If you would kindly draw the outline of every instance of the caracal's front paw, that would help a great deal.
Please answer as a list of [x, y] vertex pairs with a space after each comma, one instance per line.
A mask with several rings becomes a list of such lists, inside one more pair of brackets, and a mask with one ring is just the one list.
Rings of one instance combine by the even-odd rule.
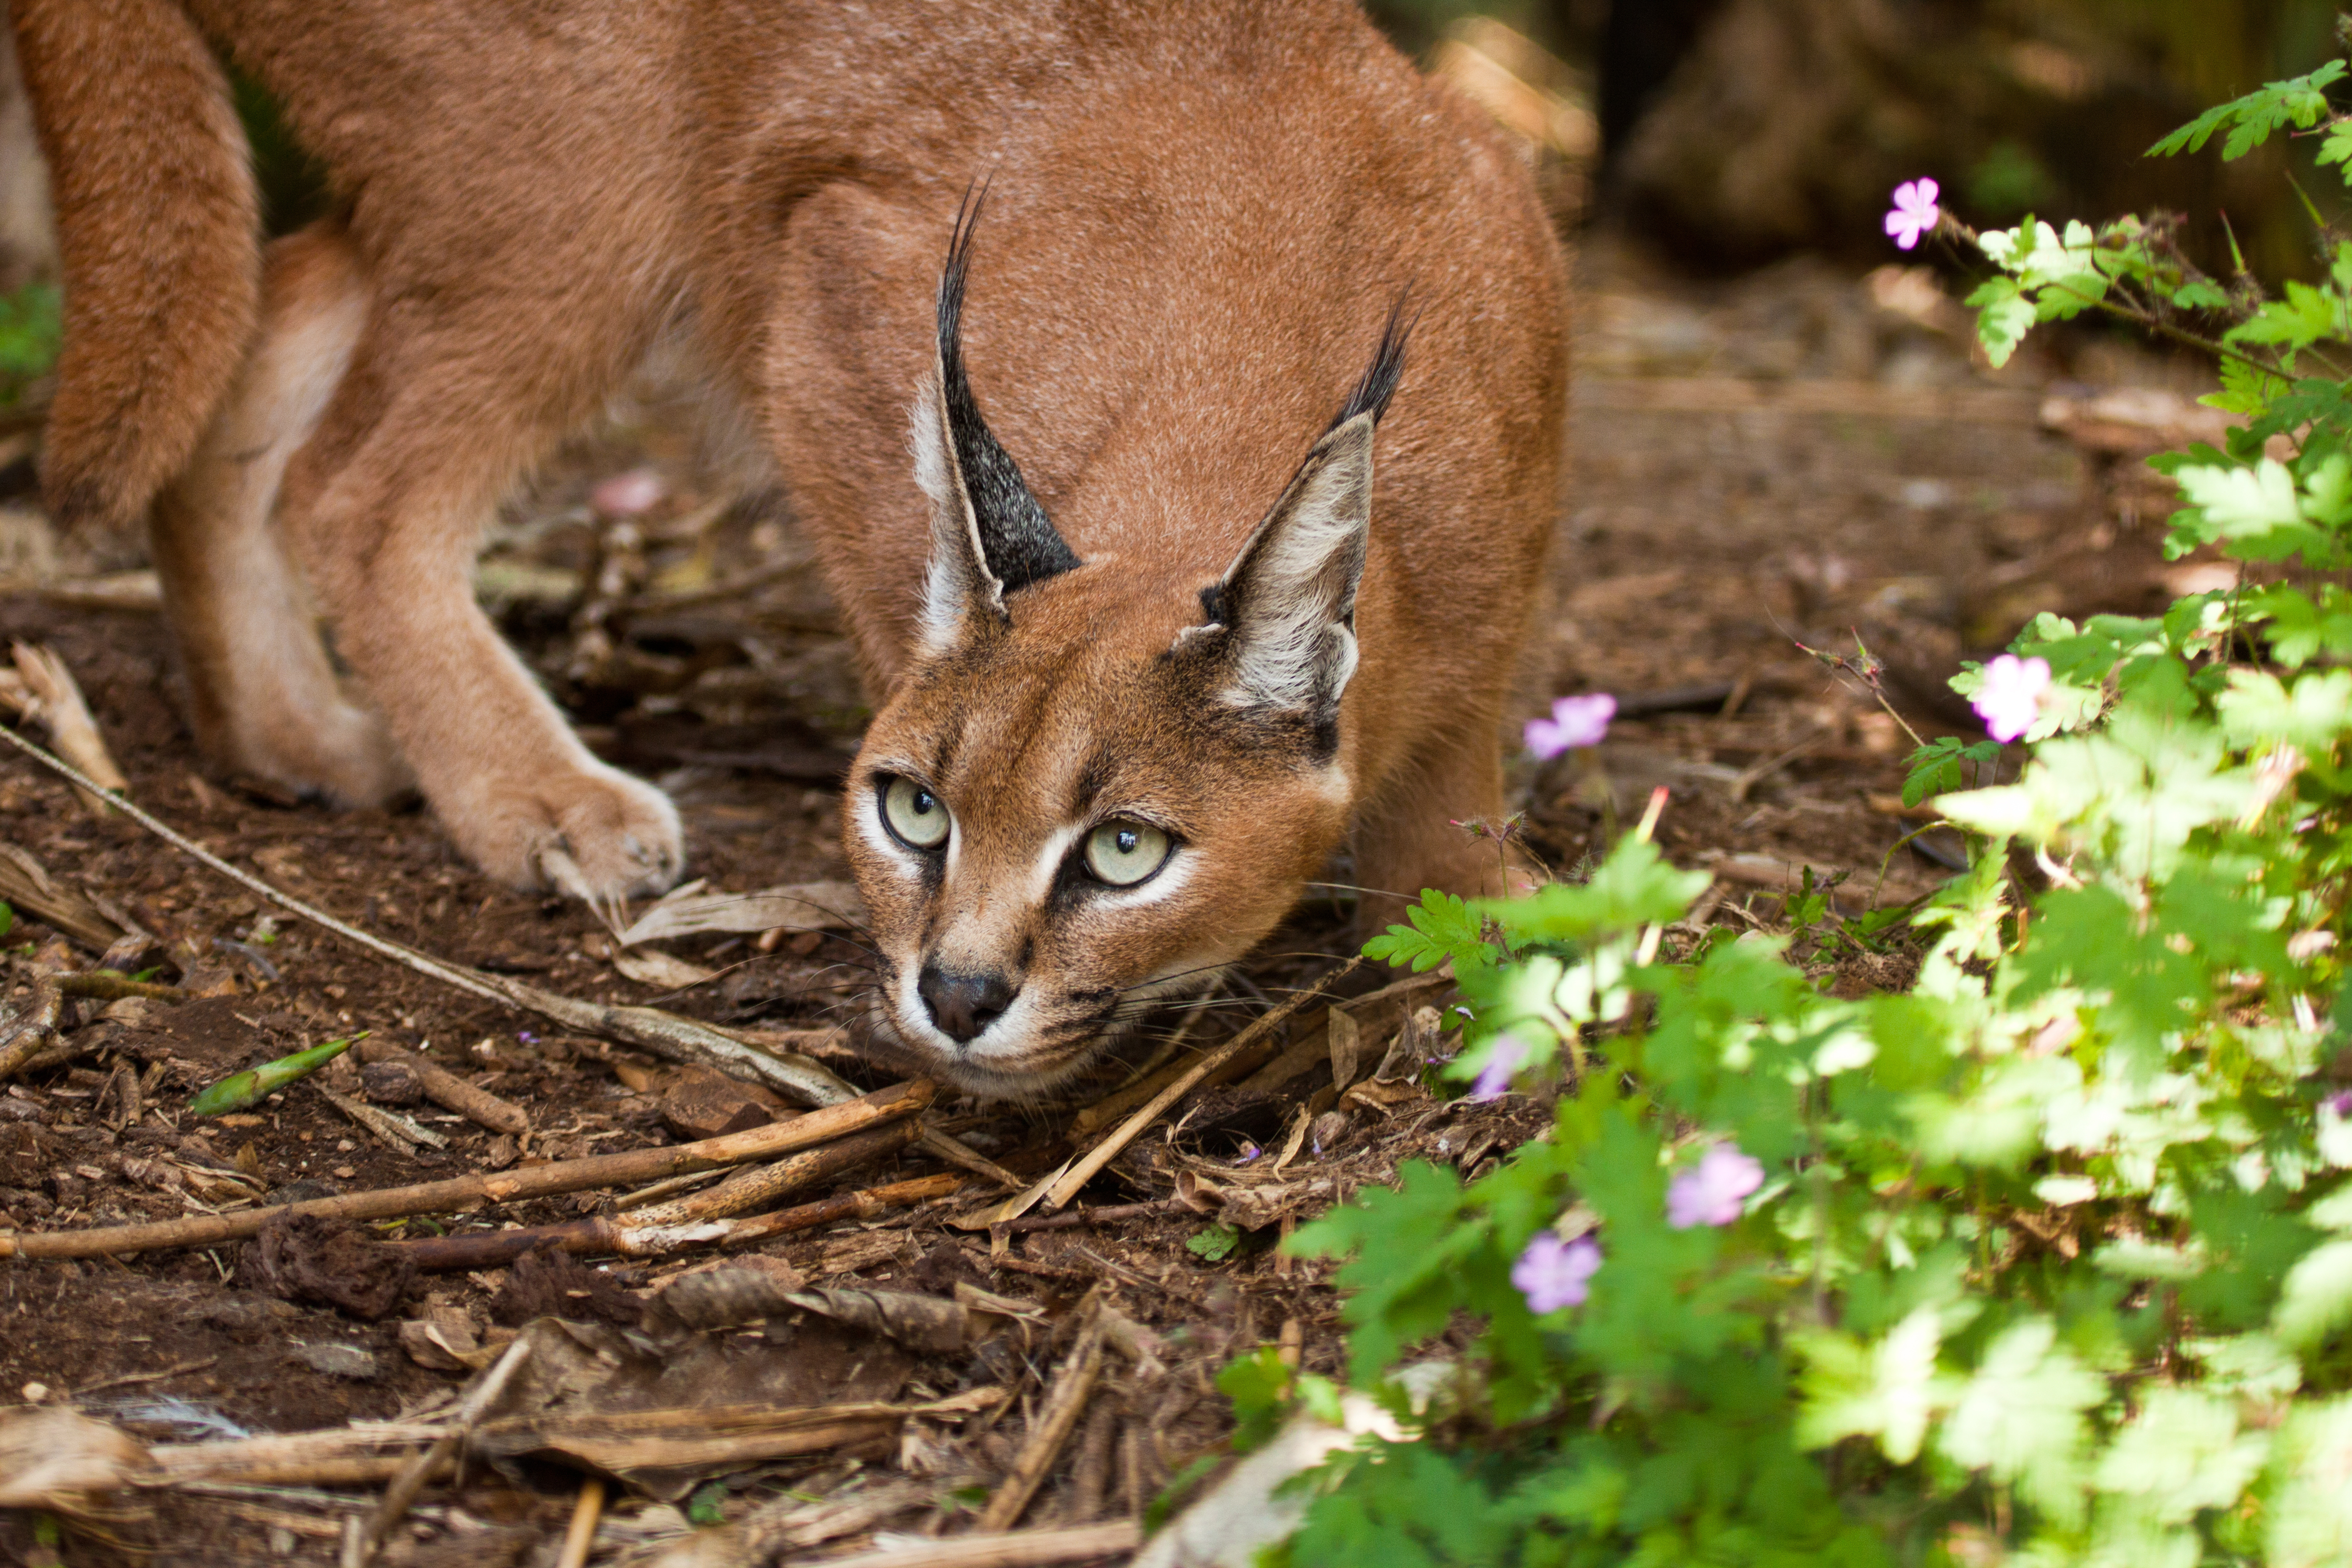
[[515, 886], [550, 888], [607, 910], [632, 896], [659, 893], [676, 883], [683, 863], [682, 830], [676, 808], [659, 789], [593, 761], [584, 766], [554, 771], [527, 780], [501, 779], [472, 794], [475, 809], [445, 812], [446, 824], [462, 849], [488, 873]]
[[415, 779], [379, 714], [340, 700], [314, 713], [277, 715], [261, 721], [245, 723], [214, 751], [231, 767], [306, 795], [316, 795], [345, 809], [383, 807], [415, 791]]

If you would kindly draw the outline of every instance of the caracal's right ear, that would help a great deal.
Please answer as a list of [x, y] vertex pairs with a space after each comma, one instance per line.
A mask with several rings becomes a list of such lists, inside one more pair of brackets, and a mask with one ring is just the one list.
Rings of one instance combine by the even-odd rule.
[[1234, 708], [1306, 715], [1314, 725], [1318, 751], [1327, 755], [1336, 747], [1339, 700], [1358, 662], [1353, 614], [1368, 547], [1372, 487], [1374, 434], [1402, 374], [1407, 332], [1401, 304], [1391, 313], [1372, 362], [1348, 400], [1221, 579], [1200, 594], [1207, 621], [1179, 635], [1177, 647], [1212, 652], [1222, 665], [1218, 696]]
[[959, 215], [938, 291], [936, 361], [913, 408], [911, 438], [919, 484], [931, 503], [931, 553], [925, 579], [919, 633], [925, 653], [939, 654], [959, 644], [977, 626], [1010, 624], [1004, 595], [1082, 564], [1025, 485], [1018, 466], [988, 427], [972, 395], [961, 357], [961, 319], [972, 239], [987, 193], [984, 188], [968, 195]]

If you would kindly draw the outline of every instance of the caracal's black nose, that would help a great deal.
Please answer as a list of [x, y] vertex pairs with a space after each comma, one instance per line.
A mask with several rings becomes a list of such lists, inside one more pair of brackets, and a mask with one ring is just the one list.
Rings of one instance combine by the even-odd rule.
[[960, 1045], [970, 1044], [1012, 1005], [1019, 986], [1002, 973], [965, 973], [943, 969], [928, 963], [919, 974], [917, 990], [935, 1026]]

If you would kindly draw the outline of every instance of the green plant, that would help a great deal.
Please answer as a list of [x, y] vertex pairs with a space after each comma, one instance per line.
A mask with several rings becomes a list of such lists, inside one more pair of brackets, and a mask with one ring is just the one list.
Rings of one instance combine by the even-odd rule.
[[0, 296], [0, 404], [12, 404], [21, 397], [27, 384], [47, 374], [54, 364], [62, 341], [61, 297], [55, 284], [34, 283]]
[[[2249, 278], [2209, 279], [2184, 260], [2164, 219], [1971, 232], [1943, 214], [1940, 231], [1975, 247], [1995, 270], [1972, 297], [1987, 352], [2003, 359], [2035, 324], [2097, 309], [2215, 354], [2224, 389], [2209, 401], [2245, 419], [2225, 442], [2158, 459], [2182, 494], [2168, 547], [2238, 563], [2239, 584], [2148, 617], [2039, 618], [2005, 657], [1953, 682], [2030, 749], [2021, 770], [1990, 782], [1998, 748], [1945, 739], [1919, 748], [1909, 790], [1969, 833], [1971, 865], [1912, 914], [1922, 965], [1908, 993], [1834, 999], [1789, 961], [1790, 937], [1751, 932], [1663, 962], [1661, 935], [1707, 884], [1631, 835], [1581, 883], [1485, 904], [1433, 895], [1367, 952], [1421, 971], [1451, 961], [1473, 1016], [1452, 1074], [1486, 1089], [1562, 1058], [1570, 1079], [1549, 1132], [1475, 1183], [1423, 1164], [1297, 1233], [1297, 1250], [1341, 1257], [1352, 1381], [1384, 1395], [1418, 1440], [1365, 1443], [1320, 1470], [1307, 1522], [1279, 1553], [1292, 1563], [1879, 1563], [2318, 1564], [2352, 1560], [2352, 1020], [2342, 948], [2352, 861], [2352, 596], [2278, 571], [2352, 567], [2352, 247], [2329, 235], [2330, 277], [2271, 297]], [[2284, 128], [2315, 132], [2352, 179], [2352, 123], [2326, 100], [2342, 63], [2218, 108], [2153, 150], [2243, 153]], [[1418, 1345], [1450, 1329], [1468, 1337], [1445, 1416], [1414, 1416], [1395, 1379]], [[1256, 1434], [1312, 1385], [1248, 1363], [1232, 1384]]]

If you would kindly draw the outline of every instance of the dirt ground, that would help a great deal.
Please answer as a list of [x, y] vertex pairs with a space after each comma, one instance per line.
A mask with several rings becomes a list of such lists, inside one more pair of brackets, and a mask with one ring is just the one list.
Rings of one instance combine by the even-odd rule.
[[[1969, 356], [1961, 313], [1923, 271], [1854, 277], [1804, 259], [1731, 283], [1687, 284], [1605, 237], [1583, 251], [1573, 439], [1577, 462], [1521, 717], [1555, 694], [1614, 692], [1622, 715], [1603, 747], [1514, 774], [1528, 848], [1565, 875], [1669, 785], [1660, 839], [1676, 861], [1717, 870], [1712, 922], [1770, 928], [1801, 867], [1834, 878], [1843, 910], [1908, 900], [1933, 888], [1951, 847], [1910, 833], [1897, 800], [1909, 739], [1867, 692], [1802, 650], [1870, 647], [1894, 705], [1920, 732], [1979, 734], [1941, 681], [2038, 611], [2146, 610], [2180, 583], [2154, 547], [2163, 509], [2127, 457], [2194, 390], [2166, 363], [2089, 336], [1994, 376]], [[1132, 1515], [1218, 1447], [1227, 1425], [1209, 1377], [1240, 1349], [1281, 1342], [1314, 1371], [1339, 1370], [1339, 1300], [1323, 1263], [1283, 1258], [1274, 1245], [1294, 1222], [1415, 1156], [1478, 1171], [1546, 1122], [1528, 1098], [1472, 1107], [1402, 1079], [1309, 1120], [1334, 1094], [1313, 1006], [1290, 1029], [1297, 1076], [1220, 1089], [1180, 1110], [1087, 1188], [1082, 1204], [1161, 1205], [1139, 1216], [992, 1237], [951, 1224], [1002, 1195], [982, 1181], [933, 1203], [762, 1243], [807, 1283], [1000, 1299], [1009, 1331], [975, 1351], [914, 1352], [845, 1329], [739, 1334], [736, 1382], [786, 1402], [933, 1399], [1002, 1387], [991, 1413], [906, 1420], [893, 1435], [617, 1489], [591, 1560], [619, 1563], [695, 1523], [795, 1508], [795, 1562], [966, 1526], [1034, 1430], [1089, 1289], [1155, 1338], [1154, 1366], [1118, 1354], [1022, 1522], [1064, 1525]], [[147, 965], [187, 1000], [69, 1001], [59, 1037], [85, 1049], [0, 1088], [0, 1227], [30, 1232], [165, 1219], [677, 1142], [704, 1130], [678, 1068], [453, 990], [279, 916], [117, 816], [92, 817], [59, 783], [0, 754], [0, 835], [62, 884], [97, 895], [160, 939]], [[483, 565], [483, 593], [603, 753], [664, 783], [686, 816], [690, 875], [729, 891], [842, 878], [833, 785], [864, 716], [843, 638], [779, 499], [735, 494], [657, 401], [575, 447], [502, 521]], [[89, 608], [95, 577], [140, 564], [122, 541], [22, 546], [50, 579], [0, 598], [0, 631], [54, 647], [78, 677], [138, 801], [222, 856], [346, 920], [436, 955], [569, 993], [764, 1030], [844, 1027], [823, 1059], [862, 1089], [891, 1081], [853, 1053], [866, 969], [853, 931], [690, 936], [663, 947], [717, 977], [678, 989], [624, 978], [604, 929], [580, 906], [496, 888], [458, 861], [421, 812], [331, 814], [211, 771], [194, 752], [153, 610]], [[79, 1408], [159, 1444], [413, 1418], [445, 1406], [471, 1372], [417, 1329], [478, 1352], [551, 1300], [537, 1266], [418, 1274], [373, 1321], [302, 1295], [233, 1243], [92, 1261], [0, 1263], [0, 1400]], [[381, 1486], [226, 1485], [160, 1493], [66, 1545], [67, 1562], [333, 1563], [345, 1521], [373, 1507]], [[187, 1096], [228, 1072], [360, 1030], [436, 1059], [528, 1113], [520, 1141], [424, 1102], [396, 1105], [446, 1146], [387, 1143], [306, 1082], [228, 1118], [186, 1114]], [[579, 1486], [578, 1466], [514, 1459], [429, 1489], [394, 1541], [394, 1562], [551, 1562]], [[1343, 952], [1344, 909], [1337, 899], [1305, 909], [1181, 1045], [1207, 1050]], [[1082, 1109], [941, 1103], [935, 1122], [1025, 1179], [1068, 1158]], [[632, 1325], [641, 1296], [706, 1259], [687, 1255], [556, 1274], [562, 1313]], [[600, 1191], [362, 1226], [372, 1244], [547, 1224], [613, 1210]], [[7, 936], [5, 995], [97, 955], [22, 909]], [[2137, 387], [2142, 425], [2053, 434], [2044, 401]], [[623, 524], [587, 504], [593, 485], [644, 465], [663, 481], [656, 505]], [[949, 1169], [917, 1150], [841, 1177], [842, 1191]], [[28, 1516], [0, 1514], [0, 1563], [44, 1561]], [[1847, 964], [1831, 984], [1900, 984], [1900, 951]], [[1207, 1184], [1265, 1200], [1190, 1208], [1162, 1201]], [[362, 1102], [383, 1086], [343, 1068], [320, 1079]]]

